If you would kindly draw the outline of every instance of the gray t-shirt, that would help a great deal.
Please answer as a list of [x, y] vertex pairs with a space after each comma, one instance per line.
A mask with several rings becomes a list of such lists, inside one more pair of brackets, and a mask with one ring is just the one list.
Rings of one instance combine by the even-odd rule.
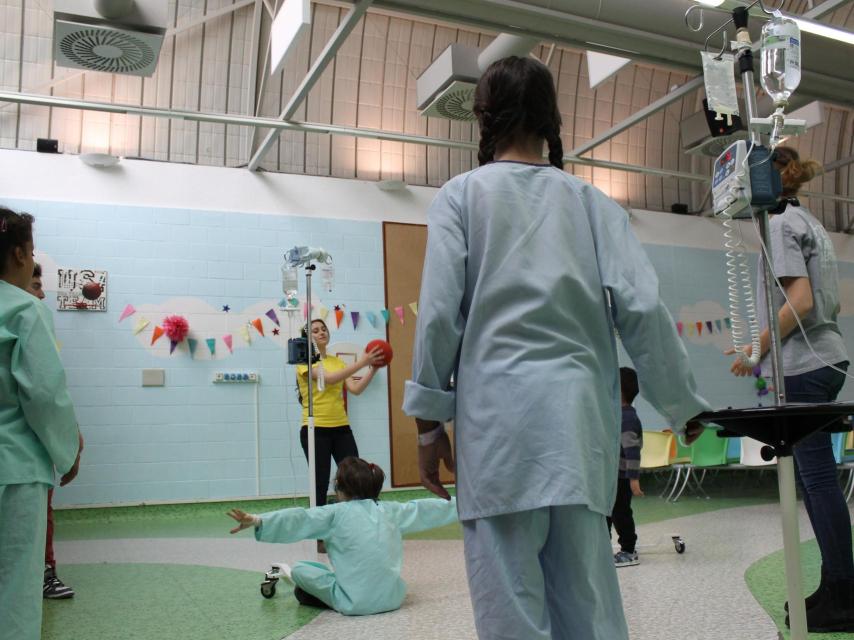
[[[772, 216], [770, 223], [771, 249], [776, 278], [793, 277], [809, 277], [814, 300], [813, 310], [801, 320], [816, 357], [811, 351], [798, 326], [782, 341], [783, 370], [786, 376], [796, 375], [819, 369], [829, 364], [837, 364], [848, 359], [846, 348], [836, 320], [840, 309], [836, 256], [831, 240], [820, 222], [805, 208], [789, 205], [783, 214]], [[763, 258], [759, 266], [758, 318], [763, 328], [768, 326], [765, 304]], [[786, 303], [776, 284], [773, 288], [775, 309]], [[771, 358], [766, 355], [762, 362], [763, 375], [771, 375]]]

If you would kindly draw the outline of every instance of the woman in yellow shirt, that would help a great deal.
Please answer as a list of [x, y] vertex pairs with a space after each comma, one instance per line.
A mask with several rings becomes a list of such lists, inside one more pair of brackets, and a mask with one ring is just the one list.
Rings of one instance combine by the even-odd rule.
[[[355, 363], [348, 365], [336, 356], [327, 354], [327, 347], [329, 343], [329, 330], [323, 320], [314, 319], [311, 326], [312, 338], [321, 357], [320, 362], [312, 367], [313, 393], [313, 411], [315, 428], [315, 465], [317, 506], [326, 505], [332, 458], [337, 463], [350, 456], [359, 457], [357, 446], [351, 430], [344, 402], [343, 389], [346, 384], [348, 394], [359, 395], [373, 379], [377, 368], [384, 364], [382, 351], [378, 349], [363, 354]], [[308, 408], [308, 365], [297, 365], [297, 379], [299, 400], [303, 408], [300, 441], [308, 461], [308, 435], [307, 430]], [[360, 380], [354, 380], [352, 376], [366, 366], [370, 368]], [[318, 389], [319, 365], [323, 370], [323, 389]]]

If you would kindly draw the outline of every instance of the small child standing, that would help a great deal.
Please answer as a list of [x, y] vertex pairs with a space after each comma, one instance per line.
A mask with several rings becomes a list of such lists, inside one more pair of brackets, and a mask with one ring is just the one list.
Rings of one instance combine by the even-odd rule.
[[402, 534], [417, 532], [446, 525], [457, 521], [456, 500], [424, 499], [405, 502], [380, 502], [378, 498], [384, 482], [384, 472], [376, 465], [355, 457], [347, 457], [338, 466], [335, 483], [338, 502], [315, 508], [290, 508], [261, 515], [248, 514], [238, 509], [231, 510], [228, 515], [240, 524], [231, 533], [255, 526], [255, 539], [265, 542], [289, 543], [307, 539], [324, 539], [332, 568], [319, 562], [301, 561], [291, 568], [281, 564], [281, 573], [293, 583], [295, 597], [302, 604], [333, 609], [345, 615], [364, 615], [396, 610], [403, 604], [407, 586], [400, 576], [402, 561]]
[[616, 500], [612, 512], [612, 516], [608, 519], [609, 533], [612, 523], [617, 532], [620, 549], [614, 557], [616, 567], [634, 566], [640, 563], [636, 549], [637, 538], [631, 503], [633, 496], [643, 496], [639, 481], [642, 440], [642, 425], [632, 404], [639, 391], [638, 378], [634, 369], [627, 367], [621, 367], [620, 374], [622, 413], [620, 461]]

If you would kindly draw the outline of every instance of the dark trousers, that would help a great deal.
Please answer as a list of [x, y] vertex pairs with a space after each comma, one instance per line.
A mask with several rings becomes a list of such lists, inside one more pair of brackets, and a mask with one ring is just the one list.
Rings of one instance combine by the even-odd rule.
[[[823, 573], [833, 579], [854, 579], [854, 560], [852, 554], [851, 522], [847, 505], [838, 481], [836, 464], [832, 448], [831, 433], [817, 432], [803, 440], [794, 447], [794, 455], [797, 481], [802, 491], [805, 505], [821, 553]], [[843, 374], [828, 367], [798, 375], [785, 377], [786, 398], [788, 402], [805, 402], [809, 403], [834, 402], [846, 379]], [[842, 369], [847, 369], [848, 362], [835, 365]]]
[[53, 540], [54, 524], [52, 502], [53, 489], [48, 490], [47, 513], [47, 526], [46, 533], [45, 556], [45, 565], [50, 567], [55, 570], [56, 566], [53, 547]]
[[618, 536], [618, 542], [622, 551], [634, 553], [637, 540], [636, 530], [631, 506], [632, 496], [629, 478], [618, 478], [617, 494], [611, 517], [607, 518], [609, 536], [612, 525], [616, 529]]
[[[336, 465], [349, 456], [359, 457], [356, 443], [349, 425], [337, 427], [318, 427], [314, 428], [315, 440], [315, 470], [317, 506], [322, 506], [326, 504], [331, 468], [331, 459], [335, 460]], [[307, 426], [303, 426], [300, 432], [300, 441], [307, 460], [308, 460], [308, 435]]]

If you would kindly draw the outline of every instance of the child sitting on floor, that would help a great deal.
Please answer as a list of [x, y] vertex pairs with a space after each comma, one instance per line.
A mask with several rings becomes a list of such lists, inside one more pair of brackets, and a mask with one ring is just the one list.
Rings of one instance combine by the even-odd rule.
[[402, 534], [417, 532], [449, 524], [457, 520], [456, 500], [423, 499], [406, 502], [379, 502], [378, 498], [384, 482], [384, 473], [378, 466], [356, 457], [347, 457], [338, 467], [334, 484], [339, 502], [315, 508], [289, 508], [257, 516], [234, 508], [227, 514], [240, 524], [231, 531], [232, 535], [254, 525], [256, 539], [263, 542], [291, 543], [306, 539], [324, 539], [332, 567], [318, 562], [300, 561], [292, 568], [282, 565], [281, 573], [293, 582], [295, 596], [301, 604], [331, 608], [345, 615], [366, 615], [399, 609], [404, 599], [407, 587], [400, 576], [402, 560]]

